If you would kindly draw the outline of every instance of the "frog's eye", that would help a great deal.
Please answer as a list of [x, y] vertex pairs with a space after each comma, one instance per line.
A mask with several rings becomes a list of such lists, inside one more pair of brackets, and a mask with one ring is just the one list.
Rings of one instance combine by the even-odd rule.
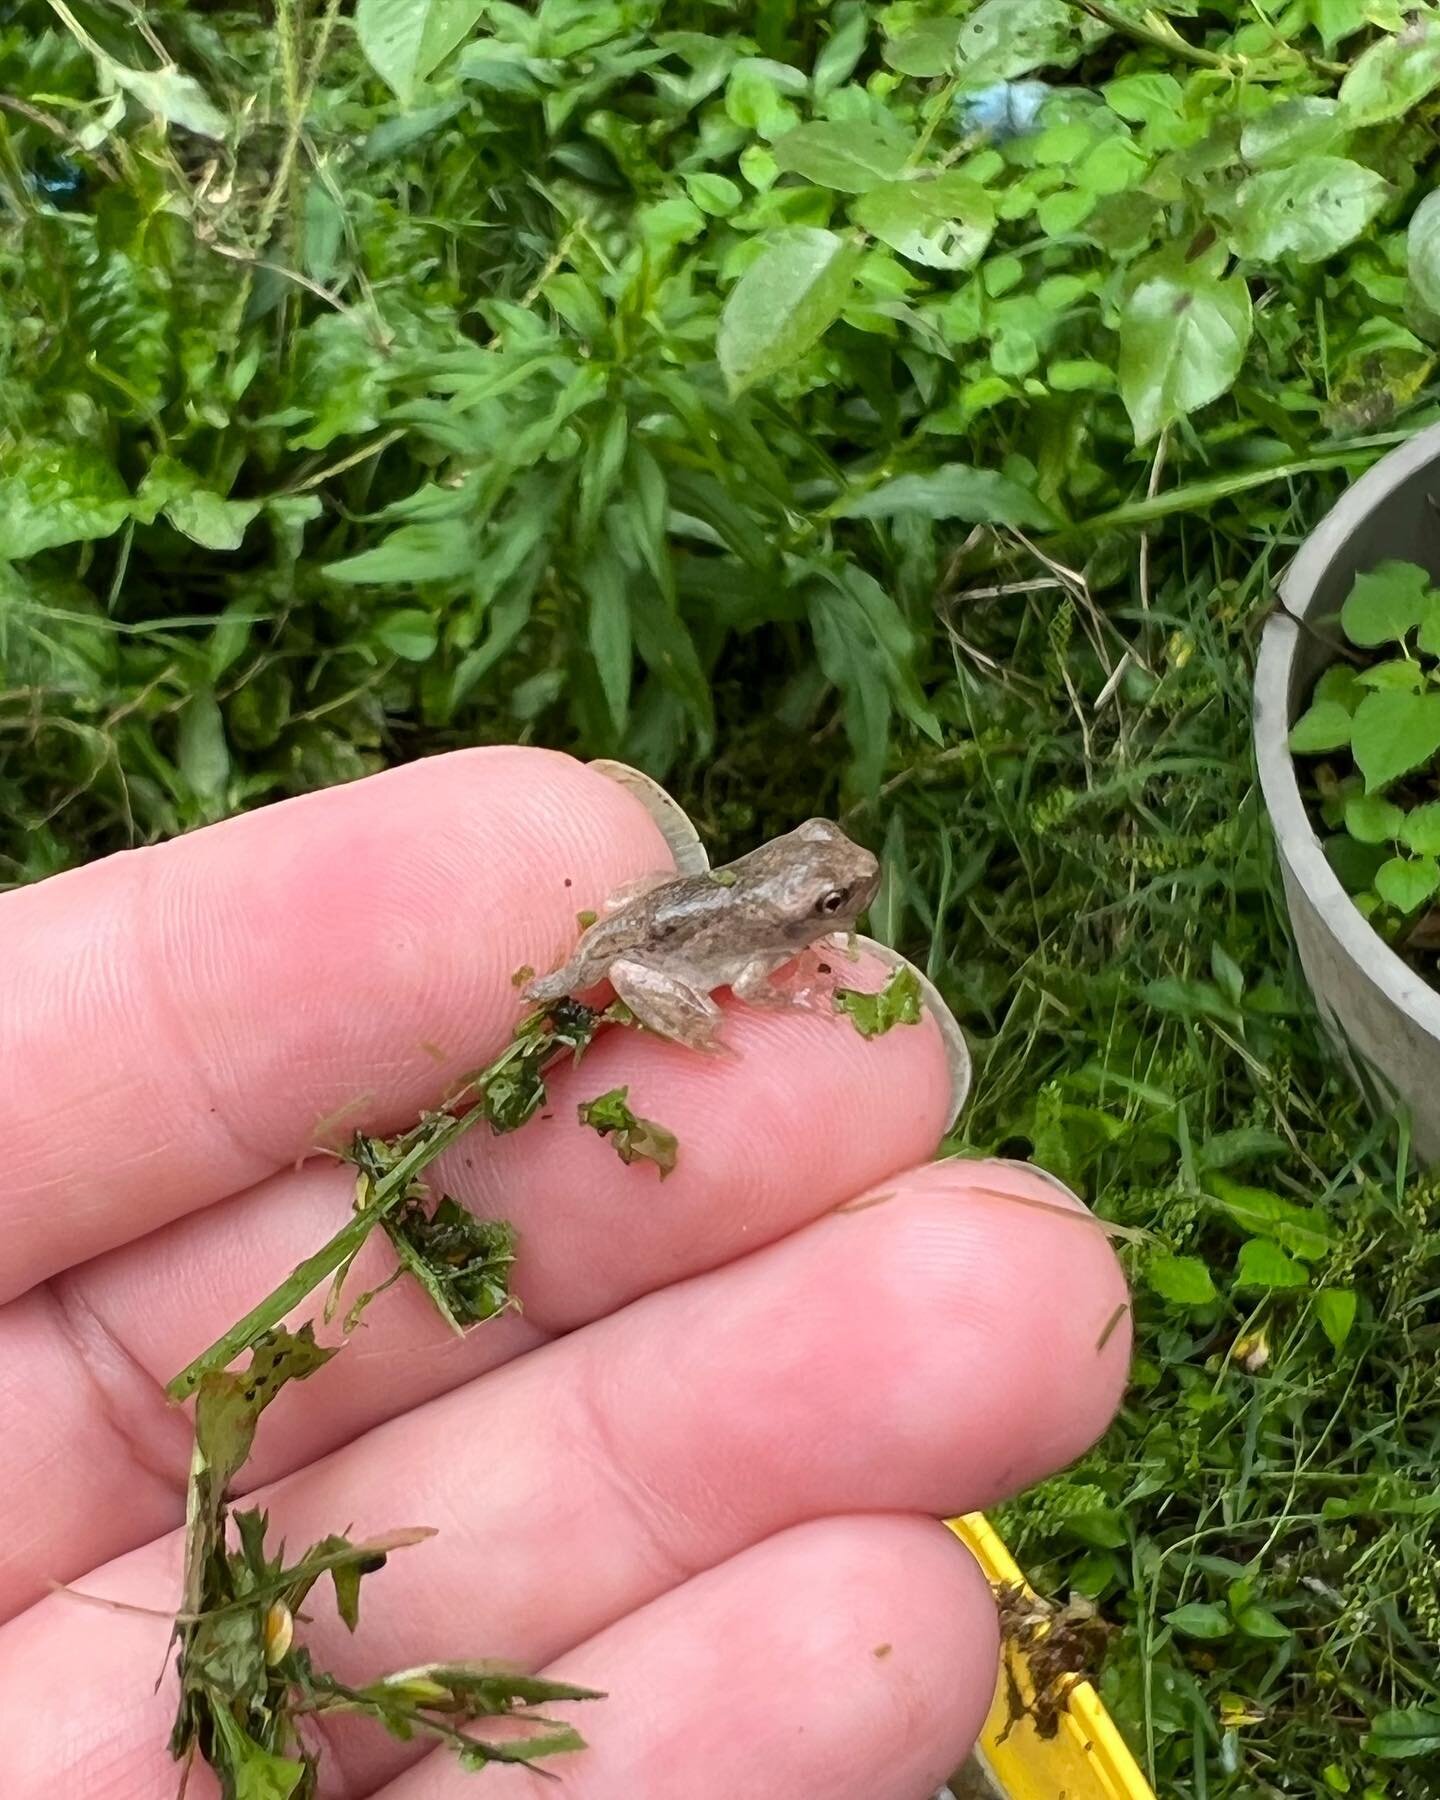
[[827, 891], [816, 904], [815, 911], [822, 915], [832, 915], [840, 911], [847, 899], [847, 894], [845, 890], [838, 889]]

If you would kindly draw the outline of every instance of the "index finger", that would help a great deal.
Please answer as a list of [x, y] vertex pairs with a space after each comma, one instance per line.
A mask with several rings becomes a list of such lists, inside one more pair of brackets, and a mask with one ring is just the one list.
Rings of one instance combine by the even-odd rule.
[[153, 848], [124, 853], [0, 898], [0, 1141], [6, 1145], [7, 1179], [0, 1186], [0, 1301], [61, 1269], [237, 1191], [358, 1129], [385, 1132], [407, 1124], [501, 1046], [521, 1006], [511, 977], [521, 966], [550, 967], [574, 942], [577, 912], [597, 906], [609, 888], [674, 860], [661, 832], [639, 800], [602, 774], [556, 752], [506, 747], [453, 753], [257, 811]]

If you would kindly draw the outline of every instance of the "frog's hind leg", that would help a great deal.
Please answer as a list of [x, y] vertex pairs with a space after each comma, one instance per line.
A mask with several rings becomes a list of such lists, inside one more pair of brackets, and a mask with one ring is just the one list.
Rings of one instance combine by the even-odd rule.
[[660, 1035], [695, 1049], [714, 1052], [724, 1049], [718, 1034], [723, 1015], [711, 996], [636, 957], [618, 959], [609, 967], [609, 978], [616, 993], [643, 1025]]

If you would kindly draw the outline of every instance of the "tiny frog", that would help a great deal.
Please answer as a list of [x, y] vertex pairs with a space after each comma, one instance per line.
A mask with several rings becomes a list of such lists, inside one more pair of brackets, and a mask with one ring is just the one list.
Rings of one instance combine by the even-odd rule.
[[881, 876], [878, 860], [827, 820], [813, 819], [719, 869], [692, 875], [651, 878], [613, 896], [610, 910], [583, 933], [569, 962], [552, 974], [529, 983], [527, 998], [550, 1003], [607, 981], [645, 1027], [696, 1049], [716, 1050], [722, 1014], [710, 995], [728, 985], [739, 999], [753, 1005], [805, 1004], [811, 996], [780, 991], [770, 977], [822, 937], [850, 930], [875, 897]]

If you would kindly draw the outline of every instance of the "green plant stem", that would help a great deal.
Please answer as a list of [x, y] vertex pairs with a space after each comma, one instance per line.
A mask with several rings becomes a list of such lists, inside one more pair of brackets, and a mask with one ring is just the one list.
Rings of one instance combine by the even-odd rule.
[[[430, 1116], [417, 1130], [416, 1140], [374, 1184], [371, 1200], [319, 1249], [299, 1264], [282, 1282], [167, 1383], [166, 1396], [177, 1402], [191, 1396], [206, 1374], [226, 1368], [263, 1333], [279, 1325], [289, 1312], [359, 1251], [372, 1229], [410, 1193], [417, 1177], [475, 1123], [489, 1115], [483, 1103], [483, 1088], [526, 1051], [527, 1039], [518, 1037], [494, 1063], [467, 1082], [452, 1107], [474, 1093], [476, 1102], [463, 1112], [448, 1111]], [[553, 1054], [542, 1063], [542, 1074], [573, 1047], [558, 1040]]]

